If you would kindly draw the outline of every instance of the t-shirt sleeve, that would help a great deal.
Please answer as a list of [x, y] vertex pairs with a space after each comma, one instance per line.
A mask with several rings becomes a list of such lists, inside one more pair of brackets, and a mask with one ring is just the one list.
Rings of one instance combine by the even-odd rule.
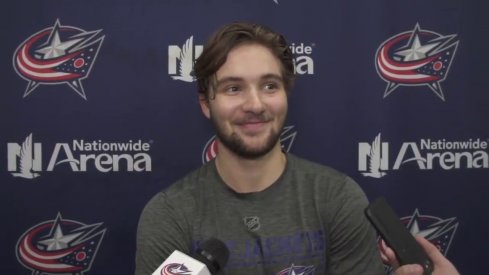
[[153, 273], [156, 269], [173, 251], [178, 250], [185, 253], [189, 252], [191, 245], [191, 241], [189, 232], [189, 224], [186, 215], [179, 210], [177, 206], [173, 205], [166, 194], [162, 192], [153, 197], [144, 208], [140, 218], [137, 232], [136, 245], [136, 275], [147, 275]]
[[368, 205], [368, 201], [364, 193], [358, 185], [350, 177], [345, 177], [344, 184], [339, 193], [335, 203], [333, 217], [330, 229], [330, 249], [329, 270], [332, 275], [354, 274], [371, 275], [384, 274], [379, 252], [376, 243], [376, 235], [374, 230], [364, 215], [364, 209]]

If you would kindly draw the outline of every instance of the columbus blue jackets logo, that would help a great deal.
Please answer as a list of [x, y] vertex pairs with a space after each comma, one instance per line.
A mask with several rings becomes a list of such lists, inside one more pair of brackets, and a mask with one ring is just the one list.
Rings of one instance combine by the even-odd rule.
[[65, 274], [80, 275], [90, 270], [92, 264], [105, 233], [106, 229], [100, 229], [102, 223], [89, 225], [81, 223], [77, 221], [64, 219], [58, 214], [55, 220], [46, 221], [36, 225], [28, 230], [19, 238], [16, 248], [16, 253], [18, 261], [27, 268], [32, 270], [32, 274]]
[[81, 81], [88, 77], [97, 56], [104, 37], [100, 34], [101, 30], [91, 31], [85, 31], [76, 27], [61, 25], [58, 19], [53, 26], [40, 31], [34, 34], [22, 43], [18, 47], [13, 56], [13, 63], [15, 70], [19, 76], [29, 82], [23, 96], [24, 98], [29, 95], [40, 85], [49, 85], [66, 84], [85, 100], [87, 99]]
[[187, 268], [184, 264], [172, 263], [171, 264], [165, 265], [161, 271], [161, 275], [191, 275], [192, 273], [192, 271]]
[[[295, 126], [285, 126], [282, 131], [280, 138], [281, 146], [284, 151], [289, 152], [292, 146], [298, 131], [291, 131]], [[218, 143], [215, 135], [206, 143], [202, 155], [202, 162], [205, 163], [215, 158], [218, 152]]]
[[455, 34], [447, 35], [442, 35], [435, 32], [422, 29], [417, 23], [413, 30], [397, 34], [383, 42], [377, 51], [375, 64], [379, 75], [387, 84], [384, 94], [384, 98], [390, 94], [400, 86], [428, 86], [440, 99], [444, 101], [445, 97], [440, 84], [447, 76], [458, 45], [458, 41]]
[[[455, 217], [444, 219], [438, 217], [420, 214], [420, 212], [417, 208], [412, 215], [401, 218], [402, 223], [406, 225], [407, 228], [413, 236], [421, 236], [423, 237], [432, 243], [439, 249], [442, 254], [446, 255], [456, 232], [459, 223], [457, 222]], [[380, 251], [384, 251], [384, 242], [379, 238], [379, 247]], [[391, 274], [392, 271], [390, 267], [386, 266], [387, 274]]]
[[291, 267], [285, 269], [277, 273], [276, 275], [313, 275], [315, 274], [315, 270], [314, 266], [296, 266], [293, 264], [292, 263]]

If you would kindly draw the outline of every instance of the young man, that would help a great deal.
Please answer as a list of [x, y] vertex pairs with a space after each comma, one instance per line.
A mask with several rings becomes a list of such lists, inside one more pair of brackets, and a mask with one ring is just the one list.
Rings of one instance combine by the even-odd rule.
[[224, 272], [229, 275], [294, 274], [342, 274], [355, 275], [384, 274], [374, 231], [364, 216], [363, 211], [367, 204], [367, 199], [358, 185], [350, 178], [331, 168], [307, 161], [282, 151], [279, 139], [285, 120], [288, 106], [287, 101], [294, 77], [293, 56], [284, 38], [266, 27], [244, 23], [234, 23], [223, 27], [214, 34], [195, 65], [195, 72], [198, 82], [200, 104], [204, 115], [211, 120], [215, 128], [219, 146], [216, 158], [159, 193], [145, 207], [140, 220], [137, 238], [136, 275], [151, 274], [175, 249], [190, 254], [200, 242], [213, 237], [225, 242], [231, 253]]

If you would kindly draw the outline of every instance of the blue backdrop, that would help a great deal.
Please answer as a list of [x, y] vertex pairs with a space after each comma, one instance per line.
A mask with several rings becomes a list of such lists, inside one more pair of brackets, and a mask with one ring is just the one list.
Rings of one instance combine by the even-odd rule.
[[210, 34], [223, 23], [245, 20], [265, 24], [283, 33], [291, 44], [296, 56], [297, 81], [289, 102], [290, 110], [282, 140], [287, 149], [300, 156], [337, 168], [357, 180], [370, 199], [385, 195], [413, 234], [420, 234], [433, 241], [463, 274], [486, 274], [489, 186], [489, 126], [489, 87], [487, 79], [489, 20], [486, 14], [489, 5], [484, 1], [430, 1], [346, 0], [337, 1], [289, 0], [212, 0], [78, 1], [31, 0], [5, 2], [1, 11], [0, 72], [2, 76], [0, 130], [1, 203], [0, 270], [2, 274], [134, 274], [135, 236], [139, 215], [146, 202], [157, 192], [213, 156], [213, 129], [199, 110], [195, 82], [188, 72]]

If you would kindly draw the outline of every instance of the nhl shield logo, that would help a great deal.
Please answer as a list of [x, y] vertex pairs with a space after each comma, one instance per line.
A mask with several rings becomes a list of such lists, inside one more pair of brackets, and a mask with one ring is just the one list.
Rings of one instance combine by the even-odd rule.
[[248, 229], [250, 231], [255, 231], [259, 230], [261, 226], [259, 217], [255, 216], [248, 216], [250, 217], [245, 217], [244, 216], [243, 221], [245, 225]]

